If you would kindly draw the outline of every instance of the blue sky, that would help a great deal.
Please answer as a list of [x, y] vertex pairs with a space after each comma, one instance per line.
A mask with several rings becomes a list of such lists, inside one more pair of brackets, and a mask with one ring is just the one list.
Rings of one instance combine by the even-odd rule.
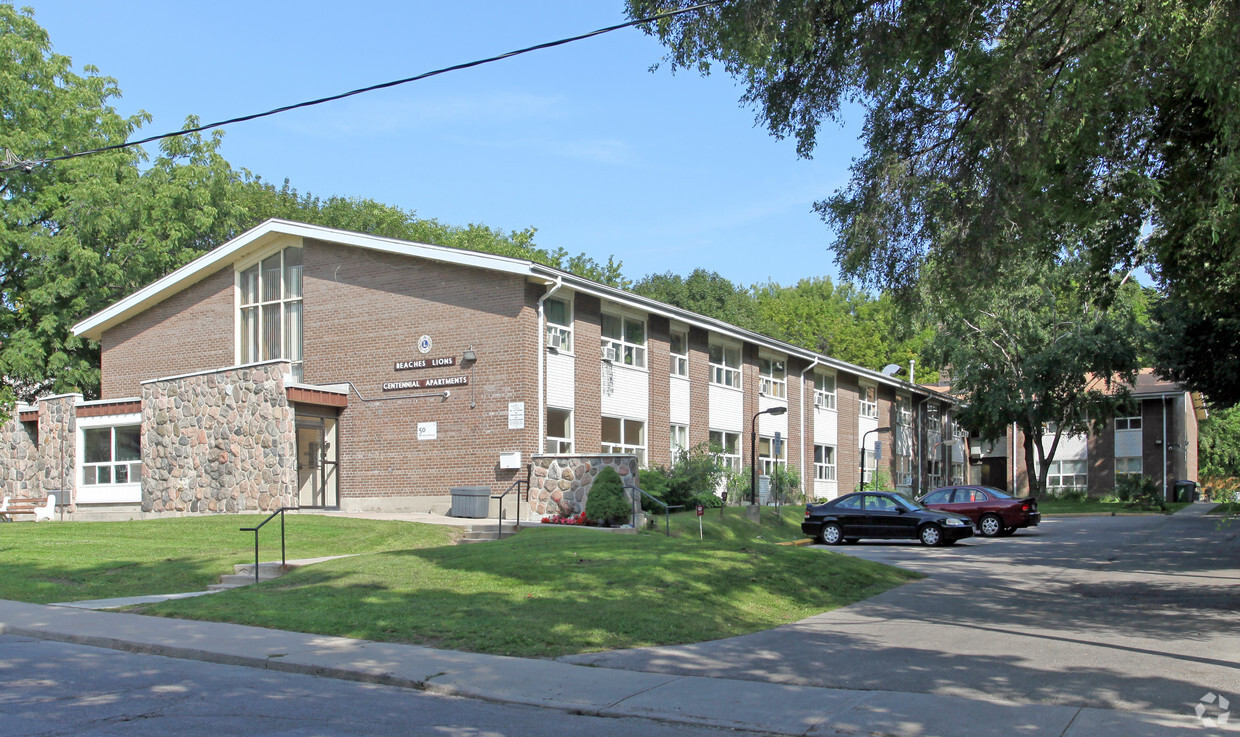
[[[776, 141], [738, 101], [741, 90], [730, 77], [649, 68], [660, 60], [663, 47], [634, 28], [604, 36], [337, 102], [228, 127], [222, 152], [231, 164], [278, 183], [287, 177], [300, 192], [373, 198], [451, 224], [481, 223], [506, 230], [537, 226], [539, 246], [621, 259], [627, 277], [705, 267], [745, 286], [770, 279], [787, 285], [810, 276], [835, 276], [830, 231], [811, 208], [846, 181], [861, 120], [850, 120], [851, 131], [825, 128], [813, 160], [797, 159], [793, 141]], [[143, 133], [174, 131], [192, 113], [207, 123], [411, 75], [623, 22], [621, 0], [545, 0], [536, 4], [482, 0], [328, 3], [219, 0], [211, 3], [61, 0], [19, 0], [48, 32], [56, 51], [72, 57], [76, 71], [88, 64], [117, 79], [124, 95], [116, 107], [124, 114], [144, 110], [155, 116]]]

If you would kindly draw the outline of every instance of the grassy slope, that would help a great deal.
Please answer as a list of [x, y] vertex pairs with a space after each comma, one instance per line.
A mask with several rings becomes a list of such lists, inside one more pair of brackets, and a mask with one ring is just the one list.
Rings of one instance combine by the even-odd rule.
[[1171, 513], [1185, 507], [1187, 503], [1167, 503], [1167, 513], [1159, 510], [1141, 510], [1130, 507], [1127, 503], [1119, 502], [1104, 502], [1096, 500], [1074, 501], [1068, 501], [1048, 499], [1039, 499], [1038, 504], [1038, 510], [1044, 515], [1075, 514], [1160, 514]]

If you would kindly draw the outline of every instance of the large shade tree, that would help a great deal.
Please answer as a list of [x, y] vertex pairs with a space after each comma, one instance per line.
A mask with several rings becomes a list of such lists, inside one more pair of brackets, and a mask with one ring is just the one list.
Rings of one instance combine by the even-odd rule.
[[[1145, 266], [1171, 300], [1163, 319], [1211, 327], [1216, 349], [1234, 351], [1240, 336], [1240, 90], [1234, 79], [1240, 60], [1240, 4], [1232, 0], [1082, 0], [1074, 2], [1031, 0], [910, 0], [902, 3], [810, 0], [731, 0], [721, 5], [649, 25], [649, 29], [668, 45], [671, 65], [706, 71], [717, 63], [743, 82], [743, 97], [774, 135], [795, 137], [801, 155], [813, 154], [824, 122], [838, 121], [854, 102], [864, 113], [864, 153], [854, 162], [851, 183], [816, 206], [838, 234], [834, 247], [844, 274], [911, 295], [928, 267], [962, 263], [965, 269], [938, 268], [938, 288], [960, 292], [1001, 276], [1013, 260], [1033, 259], [1043, 264], [1080, 263], [1091, 298], [1104, 307], [1121, 281], [1112, 277]], [[1179, 329], [1163, 329], [1159, 335], [1164, 370], [1223, 404], [1240, 400], [1240, 362], [1236, 353], [1212, 355], [1192, 350]], [[633, 17], [691, 4], [694, 0], [628, 0]]]

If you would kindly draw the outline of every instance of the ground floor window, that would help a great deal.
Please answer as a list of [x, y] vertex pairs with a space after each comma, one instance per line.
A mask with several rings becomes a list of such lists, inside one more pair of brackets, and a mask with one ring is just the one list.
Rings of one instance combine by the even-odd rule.
[[568, 454], [573, 453], [572, 410], [548, 408], [546, 420], [545, 452], [553, 454]]
[[687, 452], [689, 447], [688, 434], [688, 427], [684, 425], [672, 424], [670, 427], [670, 444], [671, 456], [673, 463], [683, 453]]
[[140, 425], [127, 426], [88, 428], [82, 430], [84, 443], [83, 484], [87, 486], [139, 483], [141, 470]]
[[1050, 463], [1047, 478], [1047, 488], [1069, 488], [1086, 489], [1088, 484], [1087, 473], [1087, 462], [1083, 460], [1068, 460], [1064, 461], [1054, 461]]
[[760, 474], [772, 475], [776, 467], [786, 467], [787, 461], [787, 443], [785, 438], [779, 444], [778, 452], [774, 452], [775, 438], [760, 437], [758, 441], [758, 455], [760, 463]]
[[963, 463], [959, 463], [953, 462], [951, 465], [951, 484], [965, 484], [964, 471], [965, 467]]
[[608, 417], [603, 417], [601, 429], [602, 453], [623, 453], [637, 455], [639, 465], [646, 466], [646, 441], [645, 426], [643, 421]]
[[836, 481], [837, 477], [836, 459], [835, 446], [819, 445], [815, 445], [815, 457], [814, 461], [815, 479], [822, 481]]
[[1122, 476], [1140, 476], [1143, 472], [1142, 457], [1124, 457], [1115, 459], [1115, 473], [1117, 480]]
[[716, 431], [711, 430], [709, 434], [709, 441], [712, 453], [716, 455], [722, 467], [738, 472], [741, 470], [741, 463], [739, 433]]

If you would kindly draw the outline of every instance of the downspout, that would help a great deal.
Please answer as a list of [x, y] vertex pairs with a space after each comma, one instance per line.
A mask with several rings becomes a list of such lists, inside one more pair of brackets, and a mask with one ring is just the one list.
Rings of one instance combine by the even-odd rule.
[[562, 287], [562, 276], [557, 276], [555, 284], [539, 298], [537, 303], [538, 313], [538, 389], [537, 393], [538, 401], [538, 435], [536, 441], [534, 454], [544, 451], [545, 425], [546, 420], [545, 401], [545, 366], [546, 362], [545, 353], [545, 301]]
[[[813, 363], [801, 372], [800, 395], [800, 402], [801, 406], [800, 413], [799, 443], [800, 449], [800, 469], [803, 485], [806, 485], [807, 480], [812, 481], [813, 479], [806, 473], [805, 460], [805, 428], [806, 422], [804, 382], [806, 374], [820, 364], [819, 358], [815, 356]], [[811, 501], [814, 497], [814, 494], [806, 494]]]

